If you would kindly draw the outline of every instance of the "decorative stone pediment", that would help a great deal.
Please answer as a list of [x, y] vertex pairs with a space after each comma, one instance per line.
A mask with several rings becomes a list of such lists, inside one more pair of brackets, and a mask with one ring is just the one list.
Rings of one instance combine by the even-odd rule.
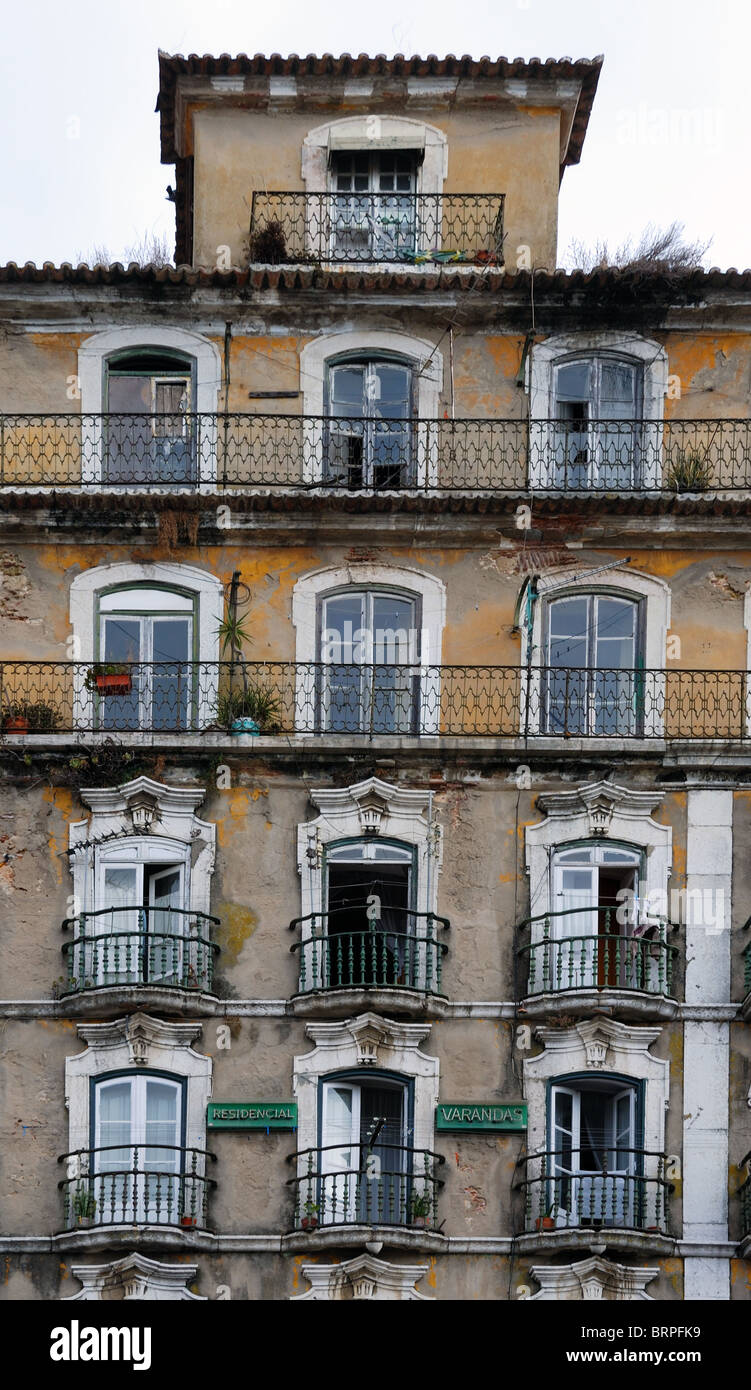
[[562, 1053], [568, 1060], [583, 1060], [586, 1066], [628, 1069], [635, 1054], [648, 1055], [649, 1046], [661, 1035], [662, 1028], [637, 1026], [617, 1021], [603, 1015], [599, 1015], [577, 1024], [571, 1029], [544, 1027], [537, 1028], [534, 1035], [544, 1043], [548, 1055], [553, 1058]]
[[63, 1301], [125, 1301], [138, 1299], [156, 1301], [207, 1301], [205, 1297], [190, 1292], [186, 1285], [196, 1279], [198, 1266], [185, 1264], [171, 1265], [149, 1259], [137, 1253], [132, 1253], [122, 1259], [99, 1265], [72, 1265], [70, 1273], [84, 1285], [81, 1290]]
[[364, 1254], [338, 1264], [308, 1264], [302, 1266], [302, 1273], [312, 1286], [305, 1294], [295, 1296], [291, 1301], [333, 1301], [356, 1300], [389, 1301], [433, 1301], [430, 1296], [419, 1292], [415, 1286], [428, 1271], [428, 1265], [399, 1265], [380, 1260], [369, 1254]]
[[414, 841], [427, 835], [431, 793], [426, 789], [412, 789], [390, 784], [376, 777], [371, 777], [349, 787], [314, 789], [309, 792], [311, 802], [322, 812], [318, 821], [311, 824], [319, 828], [323, 837], [329, 839], [343, 838], [360, 834], [370, 823], [376, 832], [394, 838]]
[[537, 798], [537, 806], [549, 816], [559, 821], [585, 813], [589, 818], [607, 817], [607, 825], [616, 809], [620, 818], [643, 821], [659, 805], [663, 797], [663, 792], [654, 790], [646, 791], [633, 790], [607, 781], [587, 784], [570, 792], [544, 793]]
[[137, 1065], [156, 1065], [166, 1060], [166, 1054], [171, 1054], [175, 1048], [186, 1048], [202, 1033], [201, 1023], [174, 1023], [162, 1021], [139, 1012], [110, 1022], [93, 1024], [84, 1023], [78, 1024], [78, 1034], [95, 1050], [117, 1049], [121, 1051], [127, 1046], [129, 1060]]
[[621, 1265], [598, 1256], [593, 1257], [567, 1265], [545, 1266], [532, 1266], [529, 1273], [542, 1286], [530, 1301], [625, 1301], [650, 1300], [645, 1286], [659, 1275], [658, 1268], [639, 1268]]

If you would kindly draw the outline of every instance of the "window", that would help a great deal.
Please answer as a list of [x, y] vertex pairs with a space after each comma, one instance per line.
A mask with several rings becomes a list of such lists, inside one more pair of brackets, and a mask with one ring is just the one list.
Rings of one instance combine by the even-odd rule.
[[367, 150], [337, 152], [333, 153], [330, 173], [331, 187], [336, 196], [332, 213], [332, 251], [334, 256], [346, 260], [395, 260], [412, 258], [416, 250], [416, 179], [418, 156], [415, 151]]
[[375, 1075], [366, 1081], [343, 1079], [322, 1082], [321, 1172], [318, 1199], [321, 1224], [363, 1223], [406, 1224], [412, 1151], [407, 1146], [408, 1092], [406, 1083]]
[[189, 866], [184, 850], [176, 862], [179, 847], [150, 839], [101, 849], [98, 854], [98, 881], [95, 894], [96, 910], [83, 919], [83, 936], [75, 965], [75, 975], [101, 985], [136, 983], [178, 985], [197, 975], [198, 927], [187, 910]]
[[646, 1213], [644, 1184], [639, 1181], [642, 1156], [637, 1145], [637, 1087], [607, 1077], [578, 1079], [551, 1085], [551, 1164], [547, 1207], [556, 1224], [571, 1225], [642, 1226]]
[[563, 489], [629, 489], [639, 483], [639, 444], [638, 419], [640, 414], [642, 367], [636, 363], [605, 357], [590, 357], [555, 365], [553, 386], [556, 423], [551, 440], [554, 473], [550, 485]]
[[79, 1023], [77, 1031], [87, 1048], [65, 1058], [65, 1096], [70, 1118], [66, 1174], [61, 1184], [65, 1226], [98, 1225], [133, 1227], [138, 1224], [206, 1227], [208, 1189], [214, 1184], [206, 1175], [206, 1108], [211, 1089], [212, 1061], [191, 1046], [201, 1033], [201, 1023], [167, 1022], [138, 1012], [104, 1023]]
[[642, 730], [644, 697], [641, 652], [640, 607], [637, 600], [605, 593], [577, 593], [547, 602], [544, 668], [542, 688], [543, 731], [552, 734], [577, 735], [635, 735]]
[[195, 600], [192, 594], [144, 584], [130, 588], [106, 590], [99, 595], [98, 605], [99, 615], [98, 636], [99, 660], [107, 665], [128, 664], [131, 683], [128, 693], [97, 696], [99, 724], [100, 728], [167, 730], [187, 729], [193, 721], [195, 700], [193, 654], [195, 623]]
[[639, 884], [645, 880], [641, 851], [611, 842], [607, 844], [582, 844], [556, 852], [552, 862], [552, 908], [546, 942], [536, 948], [536, 976], [542, 972], [550, 989], [621, 988], [660, 993], [669, 985], [670, 970], [667, 950], [657, 919], [644, 916], [639, 900]]
[[317, 724], [330, 732], [371, 732], [375, 734], [410, 734], [418, 731], [420, 700], [420, 651], [419, 610], [417, 598], [395, 592], [351, 589], [322, 598], [320, 613], [322, 667]]
[[140, 1073], [99, 1080], [94, 1089], [93, 1144], [90, 1190], [96, 1202], [96, 1220], [106, 1224], [129, 1221], [152, 1224], [178, 1224], [183, 1213], [189, 1212], [196, 1196], [193, 1185], [183, 1172], [182, 1086], [178, 1080]]
[[328, 366], [328, 420], [325, 452], [326, 462], [325, 480], [351, 489], [368, 488], [396, 488], [413, 485], [412, 448], [412, 372], [409, 365], [393, 361], [363, 361], [352, 360]]
[[412, 911], [414, 886], [414, 853], [411, 847], [371, 840], [360, 840], [331, 845], [326, 851], [326, 914], [327, 958], [325, 964], [326, 984], [330, 987], [418, 986], [420, 971], [414, 937], [415, 919]]
[[153, 350], [120, 354], [107, 360], [107, 414], [105, 420], [105, 482], [116, 484], [189, 483], [195, 480], [194, 422], [193, 409], [194, 377], [192, 360], [182, 355]]

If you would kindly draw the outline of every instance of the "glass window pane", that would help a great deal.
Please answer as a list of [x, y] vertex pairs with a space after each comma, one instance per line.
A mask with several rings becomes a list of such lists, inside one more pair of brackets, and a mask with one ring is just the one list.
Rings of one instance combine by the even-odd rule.
[[561, 400], [585, 401], [590, 398], [591, 390], [591, 364], [585, 360], [559, 366], [556, 371], [556, 399]]
[[601, 365], [601, 374], [600, 397], [603, 404], [610, 404], [619, 403], [629, 408], [624, 411], [624, 417], [628, 418], [631, 414], [635, 403], [636, 387], [636, 368], [630, 364], [603, 361]]
[[190, 655], [190, 622], [181, 619], [169, 620], [161, 620], [155, 619], [153, 623], [153, 661], [160, 662], [188, 661]]
[[336, 413], [358, 415], [363, 412], [364, 394], [364, 367], [352, 365], [333, 368], [330, 373], [330, 394], [332, 405], [338, 408]]
[[150, 375], [138, 375], [118, 376], [110, 374], [108, 385], [108, 411], [115, 413], [150, 413], [152, 408]]
[[122, 617], [116, 618], [112, 617], [104, 619], [104, 647], [103, 658], [106, 663], [135, 662], [142, 658], [141, 645], [141, 624], [139, 620]]

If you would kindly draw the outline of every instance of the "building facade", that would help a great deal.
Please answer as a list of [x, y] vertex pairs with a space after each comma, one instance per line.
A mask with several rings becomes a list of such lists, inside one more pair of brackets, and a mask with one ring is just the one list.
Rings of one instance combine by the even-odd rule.
[[559, 179], [580, 157], [601, 62], [168, 57], [159, 55], [162, 161], [175, 166], [176, 268], [7, 266], [0, 270], [2, 933], [2, 1243], [5, 1299], [749, 1299], [751, 1042], [750, 845], [751, 273], [555, 270]]

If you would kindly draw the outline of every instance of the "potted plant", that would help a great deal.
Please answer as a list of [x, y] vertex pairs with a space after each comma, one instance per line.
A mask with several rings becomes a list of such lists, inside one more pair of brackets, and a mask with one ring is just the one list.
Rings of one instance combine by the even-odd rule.
[[421, 1193], [413, 1191], [411, 1195], [409, 1209], [411, 1226], [426, 1229], [431, 1226], [432, 1208], [431, 1196], [426, 1190]]
[[56, 707], [43, 701], [27, 701], [25, 702], [10, 702], [3, 707], [2, 725], [4, 732], [50, 732], [59, 728], [61, 721], [59, 712]]
[[117, 695], [121, 696], [130, 693], [132, 686], [132, 678], [129, 668], [124, 664], [97, 663], [88, 670], [85, 680], [85, 687], [88, 691], [95, 692], [102, 696]]
[[252, 735], [258, 735], [262, 732], [274, 732], [278, 730], [281, 710], [279, 696], [265, 684], [245, 682], [243, 689], [233, 690], [220, 697], [218, 711], [219, 723], [230, 728], [232, 734], [248, 733]]
[[77, 1225], [82, 1226], [91, 1225], [96, 1212], [97, 1202], [92, 1191], [86, 1184], [79, 1182], [74, 1193], [72, 1206]]
[[181, 1217], [181, 1226], [189, 1228], [197, 1226], [197, 1218], [196, 1216], [184, 1213]]
[[706, 491], [712, 485], [711, 464], [704, 454], [698, 449], [677, 450], [671, 463], [667, 479], [668, 487], [679, 493]]
[[553, 1205], [548, 1207], [546, 1214], [537, 1218], [535, 1222], [535, 1230], [539, 1232], [555, 1229], [556, 1222]]
[[310, 1199], [306, 1199], [303, 1208], [303, 1212], [300, 1223], [303, 1230], [310, 1231], [315, 1230], [318, 1226], [318, 1215], [319, 1209], [318, 1205]]
[[283, 227], [278, 219], [270, 219], [266, 224], [257, 230], [252, 236], [250, 242], [250, 258], [252, 262], [264, 264], [280, 264], [287, 260], [286, 238]]

